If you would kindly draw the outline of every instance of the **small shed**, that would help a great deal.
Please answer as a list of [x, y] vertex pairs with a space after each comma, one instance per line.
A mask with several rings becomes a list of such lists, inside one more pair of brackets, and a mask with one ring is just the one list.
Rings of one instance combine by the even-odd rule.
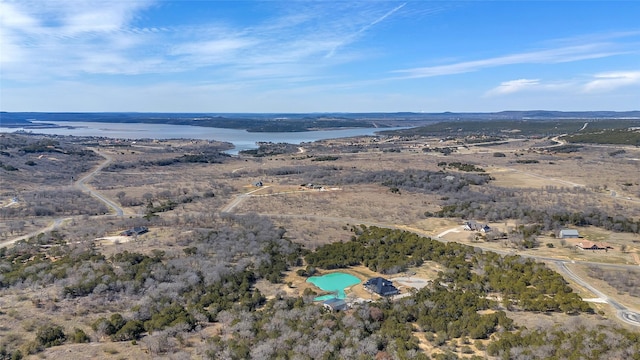
[[571, 238], [579, 238], [580, 236], [578, 231], [574, 229], [562, 229], [564, 230], [560, 230], [559, 235], [558, 237], [562, 239]]
[[323, 307], [331, 311], [338, 311], [347, 310], [348, 306], [344, 299], [332, 298], [331, 299], [325, 300], [323, 303]]

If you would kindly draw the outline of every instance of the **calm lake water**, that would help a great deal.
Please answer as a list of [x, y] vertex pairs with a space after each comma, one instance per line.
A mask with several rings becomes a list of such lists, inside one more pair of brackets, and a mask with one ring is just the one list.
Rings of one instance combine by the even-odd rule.
[[[128, 139], [192, 139], [213, 140], [231, 142], [236, 148], [227, 152], [236, 155], [239, 151], [258, 148], [256, 142], [266, 142], [299, 144], [305, 142], [311, 142], [319, 140], [368, 135], [373, 135], [378, 131], [400, 129], [404, 128], [361, 128], [337, 130], [331, 130], [300, 132], [248, 132], [244, 130], [204, 127], [184, 125], [125, 123], [75, 122], [65, 121], [61, 122], [51, 121], [45, 122], [62, 126], [69, 126], [74, 128], [25, 129], [33, 133], [55, 135], [94, 136]], [[0, 132], [16, 132], [18, 128], [0, 128]]]

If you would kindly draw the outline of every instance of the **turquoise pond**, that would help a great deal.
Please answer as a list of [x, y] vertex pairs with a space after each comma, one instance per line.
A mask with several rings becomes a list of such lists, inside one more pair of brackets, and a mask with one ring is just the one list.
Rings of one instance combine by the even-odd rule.
[[343, 300], [346, 296], [344, 289], [353, 285], [360, 283], [360, 279], [352, 275], [344, 273], [337, 272], [321, 276], [313, 276], [307, 279], [307, 282], [311, 283], [322, 290], [332, 292], [334, 292], [334, 294], [325, 295], [317, 297], [313, 300], [322, 301], [336, 297]]

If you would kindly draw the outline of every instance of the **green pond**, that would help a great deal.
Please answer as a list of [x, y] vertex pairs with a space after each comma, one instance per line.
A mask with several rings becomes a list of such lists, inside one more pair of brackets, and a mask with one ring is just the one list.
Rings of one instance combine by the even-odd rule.
[[336, 297], [343, 300], [346, 296], [344, 289], [353, 285], [360, 283], [360, 280], [356, 277], [352, 275], [344, 273], [337, 272], [321, 276], [313, 276], [308, 278], [307, 282], [311, 283], [322, 290], [332, 292], [335, 294], [324, 295], [317, 297], [313, 300], [322, 301]]

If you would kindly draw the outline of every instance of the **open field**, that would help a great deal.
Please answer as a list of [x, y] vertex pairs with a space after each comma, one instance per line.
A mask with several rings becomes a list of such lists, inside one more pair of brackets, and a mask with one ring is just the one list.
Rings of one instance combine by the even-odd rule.
[[[461, 139], [374, 137], [332, 140], [300, 145], [294, 152], [262, 157], [243, 155], [231, 157], [221, 153], [225, 144], [203, 141], [108, 142], [85, 139], [62, 139], [53, 147], [73, 165], [56, 166], [50, 155], [18, 151], [43, 139], [13, 134], [3, 163], [16, 167], [17, 171], [3, 171], [0, 210], [0, 247], [40, 252], [54, 263], [66, 255], [53, 250], [62, 243], [73, 253], [88, 251], [103, 255], [106, 262], [122, 253], [139, 253], [179, 268], [205, 269], [212, 274], [226, 274], [222, 269], [240, 268], [262, 258], [256, 244], [263, 233], [276, 234], [309, 252], [327, 244], [351, 241], [359, 225], [399, 229], [506, 255], [522, 255], [548, 263], [553, 270], [556, 261], [566, 262], [575, 274], [622, 305], [640, 311], [640, 298], [589, 275], [588, 267], [617, 267], [622, 272], [640, 264], [640, 235], [628, 230], [640, 224], [640, 185], [636, 175], [640, 171], [640, 149], [625, 147], [625, 153], [615, 153], [616, 146], [585, 146], [575, 153], [554, 153], [551, 139], [501, 141], [494, 144], [465, 144]], [[214, 335], [231, 338], [234, 330], [223, 320], [200, 319], [193, 329], [162, 330], [140, 336], [137, 343], [114, 341], [92, 327], [99, 318], [121, 313], [130, 319], [143, 316], [136, 308], [148, 303], [139, 294], [161, 285], [143, 282], [112, 294], [108, 288], [77, 297], [64, 291], [76, 281], [87, 281], [103, 260], [98, 261], [75, 271], [11, 283], [1, 283], [11, 274], [0, 271], [0, 324], [1, 346], [54, 359], [73, 353], [99, 358], [154, 358], [158, 356], [195, 356], [215, 347], [205, 339]], [[304, 262], [289, 267], [278, 284], [260, 278], [254, 285], [267, 300], [301, 296], [314, 288], [295, 272], [306, 269]], [[68, 333], [79, 327], [92, 340], [88, 345], [70, 343], [36, 351], [33, 344], [37, 318], [63, 327]], [[396, 274], [381, 274], [361, 265], [342, 270], [363, 279], [376, 276], [432, 280], [447, 268], [429, 261]], [[486, 354], [479, 346], [468, 344], [473, 353], [462, 352], [463, 338], [437, 345], [433, 335], [417, 331], [420, 349], [430, 353], [443, 353], [449, 349], [461, 357]], [[558, 220], [561, 212], [576, 213], [595, 208], [588, 221], [610, 213], [611, 221], [596, 225], [577, 225]], [[600, 314], [597, 321], [610, 326], [618, 320], [609, 304], [592, 304]], [[487, 223], [493, 231], [487, 234], [462, 230], [466, 219]], [[612, 246], [608, 251], [586, 251], [575, 248], [578, 242], [587, 240]], [[557, 231], [564, 227], [579, 229], [581, 239], [557, 239]], [[347, 290], [348, 297], [375, 300], [360, 284]], [[518, 324], [527, 324], [536, 314], [507, 310]], [[539, 326], [565, 323], [567, 315], [552, 313]], [[148, 227], [149, 232], [133, 237], [120, 236], [121, 231], [141, 226]], [[439, 216], [441, 209], [469, 202], [468, 207], [451, 210], [465, 216]], [[191, 256], [206, 254], [217, 259], [210, 269]], [[566, 280], [584, 298], [597, 297], [571, 279]], [[56, 265], [35, 265], [26, 272], [37, 273]], [[398, 281], [402, 293], [408, 293], [411, 281]], [[53, 173], [50, 184], [42, 180], [45, 173]], [[453, 148], [447, 155], [432, 148]], [[14, 241], [31, 238], [31, 245]], [[233, 245], [234, 241], [248, 242], [252, 245]], [[49, 226], [48, 232], [38, 235], [41, 229]], [[166, 349], [159, 344], [169, 338]], [[636, 332], [634, 325], [623, 325]], [[464, 171], [476, 167], [483, 171]], [[3, 250], [3, 257], [12, 250]]]

